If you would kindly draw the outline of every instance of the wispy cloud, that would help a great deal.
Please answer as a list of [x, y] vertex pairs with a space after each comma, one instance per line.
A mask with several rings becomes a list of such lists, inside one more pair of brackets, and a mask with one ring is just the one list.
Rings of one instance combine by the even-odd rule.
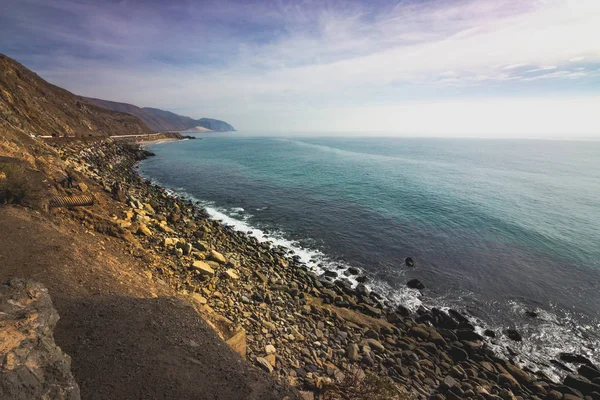
[[[466, 91], [474, 97], [503, 98], [517, 80], [528, 86], [519, 88], [530, 98], [545, 97], [552, 82], [564, 79], [593, 79], [593, 74], [569, 70], [573, 63], [600, 64], [597, 37], [600, 24], [600, 3], [596, 0], [499, 0], [407, 1], [385, 3], [328, 1], [212, 2], [177, 1], [169, 2], [81, 2], [73, 0], [5, 0], [5, 12], [0, 13], [0, 49], [31, 66], [53, 82], [82, 94], [166, 108], [196, 116], [209, 115], [230, 120], [238, 126], [256, 129], [262, 128], [319, 129], [310, 117], [328, 109], [334, 111], [346, 107], [402, 107], [403, 102], [428, 100], [462, 102]], [[579, 96], [590, 96], [583, 85]]]

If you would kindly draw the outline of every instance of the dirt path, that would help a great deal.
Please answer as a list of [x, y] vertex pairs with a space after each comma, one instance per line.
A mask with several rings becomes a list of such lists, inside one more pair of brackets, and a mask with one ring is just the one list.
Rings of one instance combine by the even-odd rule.
[[270, 399], [296, 398], [290, 389], [279, 386], [272, 377], [246, 363], [222, 341], [216, 335], [189, 304], [175, 297], [172, 291], [146, 275], [140, 265], [143, 261], [128, 254], [121, 241], [88, 232], [81, 226], [59, 215], [49, 219], [32, 211], [18, 207], [2, 206], [0, 210], [0, 280], [4, 281], [13, 276], [35, 279], [47, 286], [61, 318], [55, 330], [56, 343], [72, 358], [73, 373], [80, 386], [83, 399]]

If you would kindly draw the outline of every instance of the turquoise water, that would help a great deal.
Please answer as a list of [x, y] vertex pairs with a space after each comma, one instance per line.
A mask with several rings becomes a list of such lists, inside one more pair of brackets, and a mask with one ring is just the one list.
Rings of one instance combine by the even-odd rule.
[[[359, 267], [374, 286], [393, 300], [416, 307], [420, 304], [456, 307], [467, 311], [483, 325], [495, 328], [518, 327], [529, 339], [520, 345], [510, 344], [540, 356], [522, 360], [540, 363], [553, 357], [568, 335], [570, 349], [597, 358], [600, 305], [600, 142], [505, 140], [362, 138], [304, 138], [242, 137], [229, 135], [155, 145], [150, 148], [158, 155], [142, 163], [141, 172], [165, 186], [200, 201], [212, 215], [241, 229], [290, 246], [313, 268], [343, 270], [349, 266]], [[411, 278], [419, 278], [427, 288], [422, 295], [406, 289], [404, 283]], [[409, 270], [402, 263], [407, 255], [416, 259], [417, 267]], [[534, 309], [540, 316], [534, 320], [523, 313]], [[507, 345], [500, 338], [496, 344], [500, 347]]]

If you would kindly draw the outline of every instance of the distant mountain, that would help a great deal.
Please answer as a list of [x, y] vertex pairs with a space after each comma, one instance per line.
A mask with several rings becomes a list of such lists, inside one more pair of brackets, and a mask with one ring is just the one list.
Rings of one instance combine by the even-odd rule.
[[153, 131], [157, 132], [166, 131], [179, 131], [192, 130], [197, 127], [201, 127], [209, 130], [221, 132], [234, 131], [236, 130], [226, 122], [214, 119], [207, 118], [203, 118], [196, 120], [186, 116], [182, 116], [171, 112], [159, 109], [147, 107], [141, 108], [134, 105], [92, 98], [81, 97], [81, 99], [96, 106], [137, 116]]
[[0, 53], [0, 126], [6, 126], [26, 134], [31, 134], [65, 136], [99, 136], [141, 134], [151, 133], [150, 129], [137, 117], [130, 114], [105, 109], [83, 101], [77, 96], [66, 90], [49, 83], [16, 61]]

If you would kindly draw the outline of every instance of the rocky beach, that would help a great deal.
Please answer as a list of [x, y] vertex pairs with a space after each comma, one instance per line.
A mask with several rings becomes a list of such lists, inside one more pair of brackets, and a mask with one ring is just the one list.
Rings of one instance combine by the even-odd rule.
[[[125, 242], [131, 254], [143, 261], [143, 273], [159, 285], [171, 288], [188, 301], [228, 344], [247, 362], [275, 377], [280, 383], [297, 389], [301, 398], [420, 398], [443, 399], [473, 398], [486, 399], [553, 399], [600, 398], [600, 371], [589, 360], [575, 354], [565, 354], [559, 363], [569, 372], [563, 382], [554, 382], [539, 372], [521, 368], [512, 361], [494, 354], [469, 320], [458, 311], [421, 308], [414, 313], [401, 306], [394, 306], [363, 284], [353, 287], [347, 280], [331, 271], [318, 277], [285, 248], [275, 247], [209, 219], [204, 211], [141, 178], [135, 171], [136, 163], [152, 154], [135, 144], [118, 142], [108, 138], [83, 141], [52, 141], [51, 145], [76, 178], [76, 189], [67, 189], [72, 194], [80, 191], [93, 194], [97, 200], [94, 206], [87, 208], [50, 210], [79, 220], [88, 229]], [[486, 336], [505, 335], [520, 341], [518, 331], [485, 331]], [[418, 290], [423, 283], [408, 282]]]
[[[152, 141], [185, 139], [178, 132], [154, 133], [139, 117], [118, 111], [132, 106], [115, 102], [112, 109], [103, 108], [49, 83], [10, 58], [0, 54], [0, 298], [0, 398], [15, 399], [217, 399], [221, 400], [344, 399], [600, 399], [600, 369], [581, 353], [563, 353], [551, 362], [563, 372], [559, 383], [532, 366], [519, 365], [519, 354], [509, 347], [504, 355], [492, 351], [490, 342], [496, 336], [519, 342], [522, 334], [514, 330], [477, 328], [461, 310], [420, 307], [412, 311], [369, 289], [370, 276], [349, 268], [344, 272], [329, 270], [318, 276], [289, 249], [262, 241], [210, 218], [202, 208], [139, 176], [136, 165], [153, 154], [140, 145]], [[170, 119], [151, 120], [160, 125], [204, 123], [212, 128], [230, 129], [222, 121], [204, 118], [196, 120], [167, 113]], [[405, 285], [421, 291], [428, 283], [410, 279]]]

